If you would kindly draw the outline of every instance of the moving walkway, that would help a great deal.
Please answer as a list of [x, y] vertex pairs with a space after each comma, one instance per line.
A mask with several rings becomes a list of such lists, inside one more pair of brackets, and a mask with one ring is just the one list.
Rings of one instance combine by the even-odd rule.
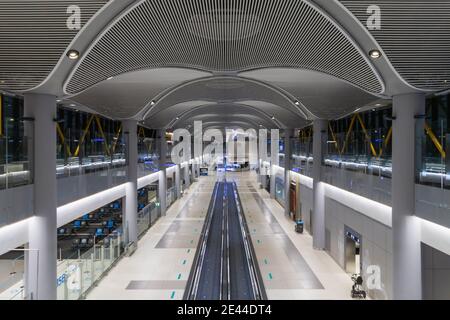
[[266, 295], [247, 225], [235, 183], [225, 181], [216, 183], [210, 203], [193, 265], [184, 296], [184, 300], [266, 300]]

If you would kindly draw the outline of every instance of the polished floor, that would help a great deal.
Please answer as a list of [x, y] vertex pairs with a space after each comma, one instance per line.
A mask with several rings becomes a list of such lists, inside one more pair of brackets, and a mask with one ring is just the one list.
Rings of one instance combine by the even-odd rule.
[[[312, 239], [309, 234], [295, 234], [293, 222], [285, 217], [283, 209], [265, 190], [259, 189], [255, 173], [227, 173], [225, 178], [236, 182], [248, 224], [267, 294], [269, 299], [350, 299], [351, 279], [325, 251], [312, 250]], [[88, 295], [86, 299], [182, 299], [205, 217], [212, 193], [216, 177], [201, 177], [198, 182], [194, 183], [183, 197], [169, 208], [167, 216], [160, 219], [141, 239], [137, 251], [130, 257], [123, 258]]]

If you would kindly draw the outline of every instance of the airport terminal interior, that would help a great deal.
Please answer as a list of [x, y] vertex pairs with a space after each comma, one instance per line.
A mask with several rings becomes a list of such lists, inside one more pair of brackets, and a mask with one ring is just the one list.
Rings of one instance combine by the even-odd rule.
[[0, 5], [0, 300], [450, 300], [450, 35], [450, 0], [51, 0], [1, 0]]

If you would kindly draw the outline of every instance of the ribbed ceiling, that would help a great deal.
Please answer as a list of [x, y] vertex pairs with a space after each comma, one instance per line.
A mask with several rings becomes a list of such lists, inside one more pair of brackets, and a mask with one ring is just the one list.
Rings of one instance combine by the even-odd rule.
[[421, 0], [410, 1], [406, 0], [362, 1], [340, 0], [365, 26], [369, 15], [367, 9], [369, 5], [378, 5], [381, 10], [381, 30], [371, 30], [370, 32], [378, 42], [394, 67], [406, 81], [417, 88], [437, 90], [450, 87], [450, 0]]
[[130, 71], [155, 67], [174, 66], [197, 68], [220, 72], [238, 71], [262, 67], [281, 66], [310, 69], [330, 74], [349, 82], [372, 93], [379, 93], [383, 91], [383, 86], [363, 56], [340, 30], [321, 13], [303, 0], [231, 0], [227, 1], [213, 0], [153, 0], [141, 2], [115, 23], [98, 41], [86, 55], [67, 84], [66, 93], [77, 93], [109, 77]]
[[79, 0], [75, 1], [63, 0], [42, 1], [38, 0], [0, 0], [0, 88], [16, 91], [30, 89], [44, 81], [56, 65], [70, 43], [78, 32], [77, 30], [69, 30], [66, 23], [69, 16], [66, 9], [71, 5], [78, 5], [81, 10], [81, 20], [83, 26], [108, 0]]

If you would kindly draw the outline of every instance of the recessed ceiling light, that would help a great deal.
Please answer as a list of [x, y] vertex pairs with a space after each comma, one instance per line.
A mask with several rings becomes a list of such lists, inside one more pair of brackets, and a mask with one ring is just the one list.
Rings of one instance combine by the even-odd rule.
[[176, 120], [179, 120], [181, 118], [177, 117], [176, 116]]
[[374, 105], [376, 106], [374, 107], [381, 107], [383, 105], [379, 103], [378, 103]]
[[151, 101], [150, 105], [152, 106], [156, 104], [157, 103], [153, 100], [154, 101]]
[[275, 116], [272, 116], [271, 119], [274, 120], [275, 120]]
[[295, 105], [299, 106], [300, 105], [299, 101], [295, 101]]
[[4, 84], [5, 82], [5, 80], [0, 80], [0, 84]]
[[380, 51], [376, 49], [373, 50], [372, 49], [369, 53], [369, 56], [373, 59], [377, 59], [381, 57], [382, 55]]
[[115, 77], [112, 76], [107, 78], [108, 81], [113, 79]]
[[70, 107], [76, 107], [76, 105], [74, 104], [70, 104]]
[[61, 102], [61, 99], [57, 99], [56, 102], [59, 103]]
[[79, 58], [80, 54], [77, 50], [75, 50], [71, 49], [73, 50], [69, 50], [67, 54], [68, 58], [72, 60], [75, 60]]

